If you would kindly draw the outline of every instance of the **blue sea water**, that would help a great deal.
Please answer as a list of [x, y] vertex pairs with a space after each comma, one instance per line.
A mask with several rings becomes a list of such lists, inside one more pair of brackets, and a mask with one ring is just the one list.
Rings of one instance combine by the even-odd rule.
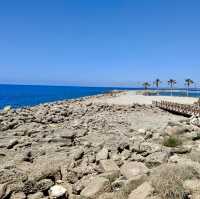
[[[74, 99], [77, 98], [99, 94], [101, 94], [114, 90], [120, 89], [120, 90], [124, 89], [127, 90], [127, 88], [123, 88], [103, 87], [86, 87], [64, 86], [42, 86], [20, 85], [1, 85], [0, 83], [0, 109], [8, 105], [12, 106], [14, 108], [37, 105], [41, 103], [52, 102], [60, 100]], [[200, 93], [199, 89], [194, 91], [190, 91], [189, 96], [196, 97], [200, 97]], [[179, 92], [174, 92], [173, 95], [178, 96], [186, 96], [186, 92], [184, 90]], [[160, 95], [171, 95], [171, 92], [161, 92]], [[142, 88], [140, 88], [130, 88], [133, 90], [138, 90]]]
[[22, 107], [27, 106], [32, 106], [37, 105], [41, 103], [52, 102], [60, 100], [64, 100], [78, 98], [86, 96], [89, 96], [103, 93], [108, 92], [117, 88], [99, 87], [86, 87], [64, 86], [45, 86], [17, 85], [0, 85], [0, 109], [8, 105], [12, 106], [14, 108]]

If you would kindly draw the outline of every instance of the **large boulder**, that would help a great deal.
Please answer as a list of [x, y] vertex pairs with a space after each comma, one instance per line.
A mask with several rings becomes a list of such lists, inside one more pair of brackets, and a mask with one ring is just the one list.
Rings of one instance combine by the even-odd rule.
[[145, 182], [136, 189], [132, 191], [128, 198], [129, 199], [147, 199], [153, 192], [153, 188], [150, 183], [146, 182]]
[[123, 175], [124, 176], [128, 179], [134, 178], [134, 177], [147, 174], [149, 171], [149, 170], [145, 165], [144, 163], [138, 162], [126, 162], [121, 168], [120, 170]]
[[167, 126], [165, 130], [165, 133], [170, 136], [174, 136], [181, 135], [189, 131], [190, 130], [186, 127], [182, 126]]
[[102, 194], [102, 193], [111, 191], [111, 186], [109, 180], [105, 178], [101, 177], [97, 177], [91, 181], [91, 183], [87, 184], [89, 185], [85, 187], [81, 192], [81, 196], [84, 198], [91, 199], [95, 199]]
[[148, 156], [147, 156], [145, 161], [147, 165], [148, 166], [150, 167], [157, 166], [165, 162], [167, 162], [167, 161], [169, 157], [169, 153], [168, 152], [164, 152], [164, 151], [162, 152], [157, 152], [153, 153]]
[[102, 168], [103, 172], [118, 172], [119, 174], [120, 170], [116, 163], [112, 160], [101, 160], [100, 163], [100, 167]]

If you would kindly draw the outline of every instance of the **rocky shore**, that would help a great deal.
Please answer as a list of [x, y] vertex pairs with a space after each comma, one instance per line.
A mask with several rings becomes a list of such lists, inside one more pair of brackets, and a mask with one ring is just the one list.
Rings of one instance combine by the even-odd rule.
[[200, 194], [200, 135], [199, 120], [195, 118], [186, 118], [168, 113], [150, 105], [131, 104], [127, 105], [112, 104], [92, 102], [92, 98], [66, 101], [39, 105], [31, 108], [11, 109], [6, 109], [0, 113], [0, 199], [42, 199], [46, 198], [71, 199], [181, 199], [186, 198], [198, 199]]

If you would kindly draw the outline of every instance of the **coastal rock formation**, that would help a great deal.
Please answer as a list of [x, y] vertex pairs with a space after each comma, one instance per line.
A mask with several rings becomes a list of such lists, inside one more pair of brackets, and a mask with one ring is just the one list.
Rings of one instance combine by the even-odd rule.
[[[48, 103], [32, 107], [16, 109], [7, 108], [0, 112], [0, 199], [27, 199], [57, 198], [70, 199], [77, 199], [81, 198], [88, 199], [130, 199], [134, 198], [141, 199], [159, 199], [163, 197], [163, 191], [158, 187], [165, 187], [166, 198], [174, 199], [180, 194], [185, 194], [185, 198], [190, 196], [195, 197], [200, 191], [199, 185], [200, 171], [200, 158], [198, 149], [200, 136], [199, 135], [200, 129], [195, 121], [179, 116], [173, 115], [150, 105], [125, 105], [94, 103], [86, 98], [84, 99]], [[174, 180], [172, 176], [177, 176], [177, 191], [167, 186]], [[171, 168], [170, 179], [165, 172], [167, 168]], [[163, 179], [159, 182], [158, 173]], [[188, 165], [187, 170], [181, 165]], [[175, 194], [172, 198], [169, 194]]]

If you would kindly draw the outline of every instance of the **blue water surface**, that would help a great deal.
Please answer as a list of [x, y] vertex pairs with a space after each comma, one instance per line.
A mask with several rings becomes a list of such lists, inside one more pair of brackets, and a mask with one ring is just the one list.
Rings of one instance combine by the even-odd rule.
[[[89, 87], [67, 86], [46, 86], [24, 85], [6, 85], [0, 84], [0, 109], [8, 105], [13, 106], [11, 107], [15, 108], [38, 105], [42, 103], [51, 102], [62, 100], [65, 100], [79, 98], [81, 97], [94, 95], [101, 94], [114, 90], [141, 90], [141, 88], [127, 88], [105, 87]], [[189, 95], [189, 96], [194, 97], [200, 97], [200, 90], [190, 90]], [[173, 96], [186, 96], [186, 92], [185, 90], [181, 90], [178, 92], [173, 92]], [[169, 96], [171, 95], [171, 92], [167, 91], [163, 91], [165, 92], [160, 92], [160, 95]]]
[[22, 107], [27, 106], [32, 106], [37, 105], [41, 103], [52, 102], [56, 101], [61, 100], [73, 99], [82, 97], [105, 93], [113, 90], [118, 88], [104, 87], [87, 87], [65, 86], [48, 86], [16, 85], [0, 85], [0, 109], [8, 105], [12, 106], [14, 108]]

